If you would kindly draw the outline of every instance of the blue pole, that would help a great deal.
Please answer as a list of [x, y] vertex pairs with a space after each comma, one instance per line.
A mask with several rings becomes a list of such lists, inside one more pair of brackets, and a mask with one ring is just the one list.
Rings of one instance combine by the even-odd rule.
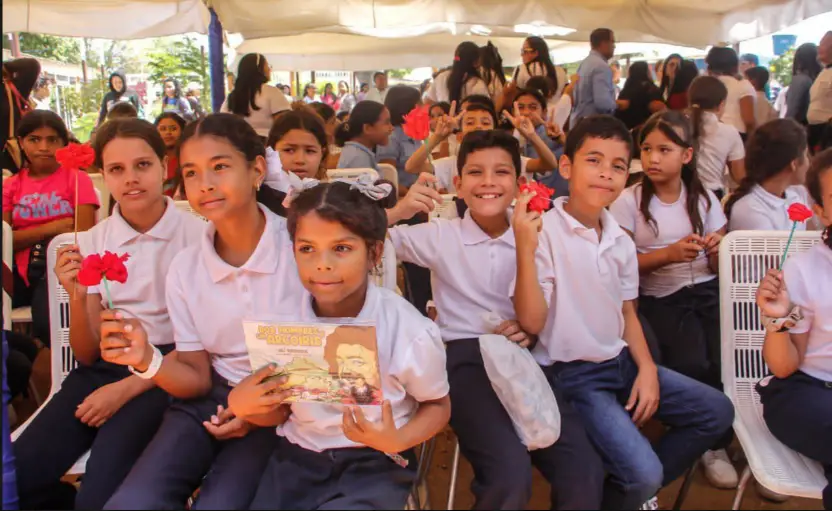
[[209, 45], [209, 58], [212, 108], [213, 112], [219, 112], [222, 105], [225, 99], [225, 77], [226, 75], [223, 60], [223, 29], [215, 11], [211, 7], [210, 12], [211, 17], [208, 31]]
[[5, 331], [2, 332], [2, 362], [3, 366], [2, 379], [2, 437], [3, 452], [2, 457], [3, 461], [2, 474], [2, 510], [13, 510], [18, 509], [17, 487], [15, 471], [14, 458], [10, 434], [9, 419], [7, 412], [7, 407], [11, 397], [7, 383], [6, 374], [6, 361], [8, 348]]

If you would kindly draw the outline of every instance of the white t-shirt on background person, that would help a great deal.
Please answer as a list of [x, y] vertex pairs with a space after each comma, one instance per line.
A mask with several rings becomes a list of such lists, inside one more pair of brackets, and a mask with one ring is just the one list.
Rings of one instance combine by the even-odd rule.
[[[263, 137], [267, 137], [273, 123], [275, 114], [291, 109], [291, 105], [281, 90], [269, 85], [263, 84], [259, 93], [255, 95], [255, 105], [259, 107], [259, 110], [250, 109], [249, 115], [245, 119], [255, 130], [257, 134]], [[220, 111], [224, 113], [232, 113], [228, 106], [228, 97], [222, 106]]]

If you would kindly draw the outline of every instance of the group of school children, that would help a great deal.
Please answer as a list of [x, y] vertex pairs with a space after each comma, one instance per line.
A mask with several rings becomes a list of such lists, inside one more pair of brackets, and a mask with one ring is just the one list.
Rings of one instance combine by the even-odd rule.
[[[506, 117], [517, 133], [500, 130], [493, 106], [477, 101], [462, 102], [459, 115], [441, 115], [427, 147], [400, 152], [400, 169], [414, 176], [397, 197], [389, 182], [318, 182], [330, 142], [321, 118], [301, 107], [277, 115], [266, 145], [244, 118], [220, 112], [186, 126], [175, 154], [189, 205], [208, 222], [180, 210], [163, 193], [169, 151], [152, 124], [134, 118], [103, 123], [94, 140], [96, 163], [116, 204], [111, 216], [78, 236], [78, 244], [60, 249], [54, 270], [70, 297], [70, 343], [79, 365], [14, 443], [18, 488], [23, 509], [48, 508], [69, 501], [78, 509], [175, 509], [189, 504], [192, 509], [402, 509], [417, 477], [414, 449], [450, 425], [474, 471], [473, 490], [476, 509], [524, 509], [531, 496], [533, 466], [550, 482], [554, 509], [634, 509], [655, 504], [655, 495], [707, 453], [722, 450], [732, 441], [733, 406], [721, 390], [717, 256], [721, 238], [733, 223], [744, 229], [790, 229], [786, 207], [798, 198], [812, 204], [816, 222], [825, 227], [825, 242], [764, 276], [757, 304], [771, 324], [764, 355], [775, 376], [760, 384], [768, 426], [785, 445], [823, 463], [832, 481], [832, 298], [832, 240], [832, 151], [808, 158], [805, 133], [789, 121], [773, 121], [752, 134], [739, 187], [728, 199], [728, 219], [715, 192], [703, 186], [697, 166], [697, 130], [681, 112], [660, 112], [651, 118], [634, 141], [623, 123], [610, 116], [585, 117], [564, 136], [545, 121], [545, 102], [522, 90], [516, 102], [533, 99]], [[268, 367], [252, 372], [241, 322], [278, 314], [308, 323], [350, 317], [376, 323], [383, 406], [350, 406], [284, 402], [289, 396]], [[561, 435], [551, 447], [528, 451], [490, 383], [480, 351], [479, 336], [499, 334], [531, 353], [554, 390], [561, 416]], [[360, 101], [338, 133], [343, 145], [339, 167], [377, 168], [379, 146], [387, 146], [407, 109]], [[393, 291], [374, 286], [369, 274], [379, 263], [387, 240], [399, 260], [429, 270], [436, 321]], [[129, 254], [127, 283], [85, 288], [77, 280], [83, 256], [106, 251]], [[555, 170], [565, 185], [546, 213], [528, 210], [531, 194], [518, 192], [526, 175]], [[417, 222], [443, 200], [440, 191], [457, 193], [461, 218]], [[427, 154], [458, 129], [462, 137], [454, 159], [431, 162]], [[90, 455], [79, 490], [61, 480], [64, 474], [89, 449]], [[639, 429], [653, 417], [668, 429], [653, 446]], [[644, 179], [627, 189], [634, 144], [641, 156]], [[493, 332], [482, 324], [486, 312], [506, 319]], [[301, 186], [286, 187], [288, 173], [304, 179]], [[650, 328], [659, 342], [649, 345], [644, 330]], [[832, 509], [832, 490], [826, 487], [825, 508]], [[520, 157], [527, 143], [536, 155]]]

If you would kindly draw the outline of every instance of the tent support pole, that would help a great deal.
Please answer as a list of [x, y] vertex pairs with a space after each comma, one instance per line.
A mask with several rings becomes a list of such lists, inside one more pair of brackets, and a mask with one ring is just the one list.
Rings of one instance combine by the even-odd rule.
[[211, 101], [213, 112], [219, 112], [225, 99], [225, 71], [223, 61], [223, 29], [215, 11], [212, 7], [210, 10], [210, 22], [208, 31], [209, 45], [209, 63], [210, 67]]

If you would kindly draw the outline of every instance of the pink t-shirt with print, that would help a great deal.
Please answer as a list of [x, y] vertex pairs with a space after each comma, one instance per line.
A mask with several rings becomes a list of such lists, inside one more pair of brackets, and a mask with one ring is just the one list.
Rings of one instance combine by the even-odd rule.
[[[3, 181], [3, 213], [12, 212], [12, 226], [13, 231], [24, 230], [60, 219], [74, 216], [75, 190], [75, 172], [62, 167], [47, 177], [35, 179], [29, 175], [29, 169], [24, 168], [17, 174]], [[90, 177], [81, 170], [78, 175], [78, 203], [99, 206], [99, 201]], [[30, 248], [15, 252], [15, 261], [19, 273], [28, 286], [28, 265]]]

